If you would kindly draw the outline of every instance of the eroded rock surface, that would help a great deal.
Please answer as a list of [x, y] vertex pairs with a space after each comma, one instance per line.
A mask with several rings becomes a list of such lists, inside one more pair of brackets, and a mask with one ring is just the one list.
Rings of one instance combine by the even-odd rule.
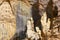
[[16, 20], [15, 14], [14, 16], [11, 10], [11, 8], [8, 2], [3, 2], [0, 6], [0, 40], [8, 40], [15, 34], [16, 28], [16, 21], [15, 18]]

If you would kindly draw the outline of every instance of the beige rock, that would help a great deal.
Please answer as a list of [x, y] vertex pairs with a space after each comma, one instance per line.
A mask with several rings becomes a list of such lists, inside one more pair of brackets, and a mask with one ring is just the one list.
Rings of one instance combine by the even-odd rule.
[[31, 20], [33, 19], [27, 21], [27, 34], [28, 38], [30, 38], [31, 40], [35, 39], [36, 40], [40, 39], [39, 38], [38, 32], [37, 34], [34, 30], [34, 26], [32, 25], [33, 21]]
[[[20, 15], [26, 16], [28, 17], [31, 16], [31, 6], [29, 5], [28, 7], [27, 4], [22, 1], [20, 1], [20, 11], [22, 11], [22, 13]], [[18, 10], [19, 11], [19, 10]], [[24, 13], [23, 13], [24, 12]]]
[[16, 28], [16, 20], [14, 19], [16, 19], [15, 15], [12, 14], [11, 8], [9, 4], [7, 3], [9, 2], [3, 2], [2, 6], [1, 4], [0, 7], [0, 40], [8, 40], [15, 34]]
[[[41, 22], [43, 30], [44, 33], [48, 32], [50, 27], [50, 19], [47, 20], [49, 21], [46, 20], [47, 18], [46, 12], [44, 12], [43, 16], [41, 18]], [[46, 21], [47, 21], [47, 22], [46, 23]]]

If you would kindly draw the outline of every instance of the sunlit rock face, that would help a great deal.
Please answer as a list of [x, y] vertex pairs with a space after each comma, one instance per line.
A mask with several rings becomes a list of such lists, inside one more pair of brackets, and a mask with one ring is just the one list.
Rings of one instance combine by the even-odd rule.
[[8, 40], [15, 34], [16, 28], [16, 21], [15, 18], [16, 20], [15, 14], [14, 16], [11, 10], [11, 8], [8, 2], [3, 2], [0, 6], [0, 40]]

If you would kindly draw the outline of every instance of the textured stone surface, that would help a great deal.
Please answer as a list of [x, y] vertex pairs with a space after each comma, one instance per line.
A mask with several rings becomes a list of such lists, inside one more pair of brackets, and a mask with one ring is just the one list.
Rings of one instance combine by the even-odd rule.
[[0, 40], [8, 40], [15, 34], [16, 26], [16, 21], [15, 18], [16, 20], [15, 14], [14, 16], [11, 10], [11, 8], [8, 2], [3, 2], [1, 6], [0, 4]]
[[22, 32], [25, 31], [26, 27], [26, 23], [28, 18], [32, 16], [31, 15], [30, 12], [31, 14], [30, 7], [31, 6], [27, 6], [27, 4], [22, 1], [20, 1], [17, 6], [17, 12], [16, 10], [17, 14], [16, 17], [17, 29], [16, 31], [17, 35], [22, 35], [21, 31]]
[[[17, 0], [13, 0], [14, 1], [10, 0], [10, 3], [11, 3], [11, 7], [10, 4], [8, 2], [3, 2], [3, 0], [0, 0], [0, 4], [2, 3], [2, 5], [0, 5], [0, 40], [9, 40], [15, 34], [15, 30], [18, 36], [19, 36], [21, 31], [25, 31], [25, 26], [26, 26], [26, 23], [28, 18], [31, 17], [31, 12], [32, 10], [31, 10], [32, 5], [31, 4], [34, 4], [37, 0], [23, 0], [21, 1], [21, 0], [17, 2]], [[59, 36], [60, 36], [59, 32], [58, 32], [58, 25], [57, 28], [55, 29], [55, 26], [53, 30], [55, 34], [54, 33], [52, 37], [47, 40], [60, 40]], [[56, 4], [58, 6], [58, 10], [59, 12], [58, 12], [58, 15], [60, 15], [60, 0], [53, 0], [54, 4]], [[40, 2], [45, 8], [47, 5], [49, 0], [40, 0]], [[56, 24], [54, 26], [58, 24], [60, 25], [59, 23], [60, 23], [60, 22], [56, 22], [56, 20], [54, 20], [55, 22], [54, 24]], [[56, 18], [56, 19], [59, 19], [59, 20], [57, 20], [57, 21], [60, 21], [60, 18]], [[57, 38], [55, 38], [55, 35], [57, 35]], [[13, 12], [15, 13], [13, 14]], [[16, 21], [18, 22], [16, 23]], [[11, 8], [12, 5], [12, 8]], [[42, 8], [42, 7], [40, 6]], [[12, 11], [12, 10], [14, 10]], [[17, 26], [16, 25], [17, 24]], [[56, 33], [58, 33], [56, 34]], [[3, 2], [3, 3], [2, 2]], [[12, 10], [11, 9], [12, 9]], [[22, 34], [22, 33], [21, 33]], [[22, 35], [21, 36], [22, 36]]]

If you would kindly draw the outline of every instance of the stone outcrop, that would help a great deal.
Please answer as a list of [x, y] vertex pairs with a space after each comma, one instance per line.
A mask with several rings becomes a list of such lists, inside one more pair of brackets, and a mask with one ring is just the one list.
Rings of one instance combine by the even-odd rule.
[[15, 34], [16, 28], [16, 19], [15, 14], [14, 16], [11, 10], [10, 4], [7, 2], [3, 2], [0, 6], [0, 40], [8, 40]]
[[[24, 36], [24, 32], [26, 28], [26, 24], [27, 24], [27, 19], [29, 19], [33, 15], [31, 13], [32, 11], [31, 9], [32, 9], [32, 6], [37, 0], [10, 0], [10, 4], [8, 3], [8, 1], [5, 0], [5, 1], [4, 0], [0, 0], [0, 40], [8, 40], [14, 36], [18, 37], [19, 36], [19, 37], [23, 37]], [[53, 0], [54, 4], [57, 5], [58, 8], [58, 17], [56, 17], [56, 19], [54, 19], [53, 24], [55, 24], [53, 25], [54, 26], [52, 30], [49, 30], [49, 28], [46, 29], [46, 28], [44, 28], [44, 32], [46, 30], [48, 31], [49, 30], [49, 32], [47, 32], [47, 35], [49, 35], [47, 36], [48, 37], [48, 40], [60, 40], [60, 37], [59, 37], [60, 36], [60, 29], [59, 28], [60, 28], [60, 18], [59, 18], [60, 17], [59, 15], [60, 15], [60, 1], [59, 0]], [[49, 1], [49, 0], [41, 0], [39, 1], [40, 6], [39, 6], [40, 8], [39, 8], [40, 10], [42, 9], [45, 10], [46, 7]], [[16, 36], [15, 34], [17, 34]], [[41, 6], [41, 5], [43, 5]], [[42, 12], [43, 13], [43, 11]], [[45, 20], [44, 20], [45, 21]], [[47, 23], [48, 24], [48, 23]], [[48, 29], [48, 30], [47, 29]], [[40, 30], [39, 30], [40, 31]], [[23, 31], [23, 32], [22, 31]], [[51, 32], [52, 32], [52, 33]], [[51, 34], [50, 33], [51, 33]], [[20, 36], [21, 35], [21, 36]], [[22, 36], [23, 35], [23, 36]], [[41, 36], [41, 35], [40, 36]]]

